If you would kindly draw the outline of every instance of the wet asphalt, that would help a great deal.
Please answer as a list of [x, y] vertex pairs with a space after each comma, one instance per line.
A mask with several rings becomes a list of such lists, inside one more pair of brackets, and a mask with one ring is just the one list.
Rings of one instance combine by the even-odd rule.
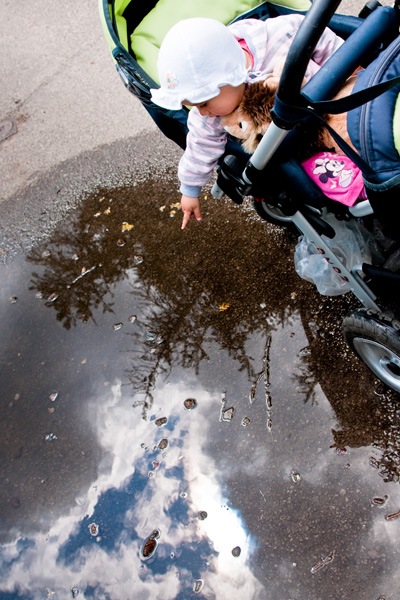
[[[18, 133], [3, 144], [2, 159], [8, 173], [0, 210], [0, 326], [1, 348], [0, 459], [0, 599], [19, 598], [202, 599], [373, 600], [398, 598], [399, 474], [399, 398], [383, 388], [343, 343], [339, 323], [355, 302], [350, 296], [324, 298], [296, 275], [292, 259], [297, 237], [260, 221], [248, 203], [241, 207], [203, 195], [204, 220], [181, 231], [174, 166], [181, 152], [147, 123], [147, 132], [112, 138], [108, 121], [98, 135], [111, 137], [99, 144], [94, 130], [80, 147], [68, 137], [66, 154], [39, 161], [46, 144], [28, 148], [35, 166], [16, 169], [16, 182], [8, 177], [16, 155], [23, 158], [29, 120], [23, 121]], [[33, 91], [27, 89], [26, 104], [35, 112]], [[47, 121], [31, 117], [39, 128]]]
[[243, 207], [212, 199], [207, 191], [203, 199], [204, 219], [182, 232], [173, 171], [161, 172], [125, 187], [101, 188], [83, 198], [42, 242], [2, 266], [1, 357], [2, 404], [1, 433], [1, 598], [67, 598], [79, 593], [84, 598], [246, 598], [337, 599], [394, 598], [398, 583], [397, 513], [400, 508], [398, 481], [399, 414], [398, 397], [384, 390], [341, 341], [340, 320], [355, 302], [346, 297], [323, 298], [295, 273], [292, 260], [296, 237], [259, 220], [248, 202]]

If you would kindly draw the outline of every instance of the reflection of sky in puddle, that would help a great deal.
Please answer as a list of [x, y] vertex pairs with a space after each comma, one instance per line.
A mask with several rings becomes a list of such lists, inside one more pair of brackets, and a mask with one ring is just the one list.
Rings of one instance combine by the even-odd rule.
[[[77, 505], [68, 516], [59, 518], [47, 532], [3, 546], [2, 587], [13, 589], [13, 583], [18, 582], [24, 598], [30, 589], [33, 597], [46, 586], [53, 591], [65, 593], [65, 585], [85, 585], [87, 597], [92, 597], [87, 588], [95, 588], [97, 598], [100, 588], [111, 597], [129, 597], [134, 584], [135, 597], [179, 598], [181, 589], [185, 597], [196, 579], [206, 579], [208, 589], [212, 590], [225, 580], [224, 593], [246, 588], [247, 592], [260, 587], [246, 565], [254, 549], [254, 542], [247, 532], [239, 512], [230, 505], [222, 490], [218, 472], [212, 458], [201, 450], [206, 443], [210, 411], [218, 414], [219, 399], [198, 388], [195, 380], [179, 385], [166, 385], [156, 395], [168, 399], [168, 424], [158, 429], [152, 421], [144, 422], [123, 398], [120, 385], [115, 384], [109, 393], [97, 394], [87, 409], [97, 413], [92, 425], [102, 449], [103, 459], [99, 466], [99, 474], [86, 495], [76, 500]], [[161, 531], [160, 542], [154, 558], [144, 562], [138, 558], [144, 540], [156, 527]], [[182, 406], [188, 384], [193, 395], [201, 400], [197, 409], [187, 412]], [[169, 444], [166, 450], [158, 450], [157, 445], [162, 437], [168, 437]], [[99, 527], [98, 537], [91, 536], [89, 526], [94, 521]], [[153, 411], [165, 413], [165, 408], [156, 399]], [[155, 460], [161, 462], [151, 479], [148, 475]], [[242, 551], [239, 558], [232, 557], [231, 550], [238, 545]], [[209, 515], [203, 521], [198, 518], [199, 510], [205, 510]]]
[[[122, 280], [107, 282], [101, 303], [92, 309], [92, 318], [85, 320], [78, 310], [75, 326], [66, 329], [42, 300], [18, 290], [29, 285], [31, 267], [8, 269], [0, 296], [4, 309], [0, 322], [0, 330], [6, 349], [1, 362], [3, 390], [1, 451], [5, 461], [0, 476], [3, 542], [0, 548], [0, 598], [70, 598], [75, 585], [81, 597], [116, 600], [126, 598], [274, 600], [278, 598], [311, 599], [349, 597], [354, 600], [374, 599], [399, 588], [397, 542], [400, 520], [387, 521], [384, 516], [400, 509], [398, 484], [384, 482], [369, 462], [371, 456], [381, 457], [383, 451], [382, 432], [390, 429], [395, 453], [396, 411], [386, 423], [374, 414], [382, 409], [364, 372], [365, 386], [358, 384], [351, 360], [339, 354], [325, 356], [332, 348], [323, 342], [333, 328], [322, 314], [324, 337], [314, 322], [321, 305], [308, 295], [303, 307], [294, 300], [302, 290], [291, 276], [274, 297], [267, 284], [269, 305], [256, 295], [259, 284], [238, 299], [234, 288], [213, 289], [214, 278], [199, 277], [202, 294], [192, 301], [193, 284], [180, 280], [168, 259], [172, 291], [163, 288], [165, 272], [157, 273], [157, 263], [146, 272], [149, 257], [144, 246], [145, 262], [139, 268], [124, 264]], [[267, 407], [263, 358], [268, 334], [272, 337], [268, 358], [271, 405]], [[146, 560], [142, 555], [144, 542], [156, 530], [160, 531], [155, 554]], [[157, 345], [144, 336], [149, 331], [162, 334], [166, 340], [157, 355]], [[222, 398], [234, 411], [232, 421], [221, 421]], [[334, 560], [313, 575], [310, 569], [334, 551]], [[337, 454], [332, 429], [343, 438], [347, 453]], [[174, 300], [185, 302], [185, 290], [189, 298], [187, 313], [180, 313]], [[183, 403], [188, 397], [197, 399], [196, 409], [186, 410]], [[89, 294], [89, 274], [76, 289]], [[228, 240], [222, 240], [220, 249], [206, 248], [206, 253], [220, 255]], [[233, 303], [228, 311], [219, 313], [218, 307], [224, 299]], [[385, 506], [373, 505], [372, 498], [389, 496]], [[251, 280], [261, 281], [262, 270], [253, 273], [247, 268]], [[53, 430], [58, 439], [44, 443], [44, 435]], [[64, 275], [54, 267], [53, 287]], [[71, 282], [79, 270], [73, 266], [66, 279]], [[161, 416], [169, 419], [162, 428], [154, 423]], [[56, 390], [60, 394], [53, 404], [47, 396]], [[9, 304], [9, 295], [20, 295], [17, 304]], [[355, 387], [342, 384], [354, 374]], [[169, 439], [167, 448], [157, 448], [162, 438]], [[197, 580], [204, 582], [200, 592], [193, 592]], [[329, 365], [334, 360], [339, 375], [330, 372]], [[63, 319], [75, 306], [64, 305]], [[362, 435], [366, 425], [371, 426], [364, 443]], [[95, 522], [99, 530], [92, 535], [89, 526]], [[116, 322], [123, 322], [122, 330], [113, 331]], [[248, 399], [257, 380], [253, 403]], [[44, 268], [34, 265], [40, 279]], [[317, 353], [300, 352], [309, 347]], [[239, 546], [240, 556], [231, 554]]]
[[[64, 597], [71, 586], [77, 586], [86, 598], [122, 598], [134, 593], [135, 598], [189, 598], [196, 580], [205, 582], [201, 592], [193, 597], [265, 598], [274, 600], [282, 590], [294, 598], [308, 589], [317, 595], [317, 578], [325, 577], [331, 586], [347, 572], [348, 586], [367, 566], [371, 571], [370, 587], [378, 574], [374, 566], [397, 556], [398, 523], [384, 521], [384, 509], [368, 506], [368, 500], [385, 488], [376, 481], [376, 472], [366, 468], [366, 452], [361, 448], [341, 457], [328, 447], [330, 427], [335, 421], [332, 408], [320, 390], [314, 404], [299, 404], [297, 395], [288, 393], [284, 383], [295, 365], [297, 351], [305, 345], [299, 320], [294, 319], [290, 328], [297, 342], [287, 346], [288, 357], [278, 376], [271, 377], [273, 428], [267, 432], [262, 389], [251, 406], [244, 392], [249, 390], [247, 377], [238, 375], [232, 365], [228, 376], [206, 368], [196, 376], [178, 368], [156, 386], [149, 421], [142, 420], [139, 407], [132, 408], [135, 398], [118, 383], [94, 390], [85, 407], [91, 431], [102, 451], [97, 476], [86, 493], [77, 497], [73, 509], [48, 525], [48, 530], [32, 535], [28, 534], [2, 546], [1, 588], [12, 590], [18, 581], [19, 598], [41, 598], [46, 587], [54, 598]], [[232, 422], [219, 421], [222, 384], [226, 383], [227, 397], [236, 408]], [[145, 561], [140, 556], [144, 541], [156, 528], [161, 532], [155, 556]], [[276, 374], [274, 351], [288, 340], [283, 329], [273, 332], [271, 350], [271, 374]], [[335, 561], [320, 574], [311, 576], [310, 567], [335, 548]], [[198, 406], [189, 412], [182, 404], [188, 396], [198, 399]], [[257, 332], [252, 347], [262, 349], [262, 332]], [[164, 415], [169, 419], [165, 426], [157, 427], [154, 420]], [[168, 439], [168, 447], [161, 451], [157, 446], [162, 438]], [[98, 536], [91, 536], [89, 524], [98, 524]], [[298, 483], [290, 480], [293, 469], [302, 476]], [[251, 420], [246, 429], [239, 423], [245, 414]], [[241, 547], [240, 557], [233, 557], [232, 548]], [[207, 511], [207, 519], [199, 519], [199, 511]], [[399, 494], [393, 489], [388, 493], [399, 500]], [[354, 487], [354, 475], [363, 479]], [[393, 586], [399, 585], [393, 570]], [[379, 595], [380, 579], [374, 582]]]

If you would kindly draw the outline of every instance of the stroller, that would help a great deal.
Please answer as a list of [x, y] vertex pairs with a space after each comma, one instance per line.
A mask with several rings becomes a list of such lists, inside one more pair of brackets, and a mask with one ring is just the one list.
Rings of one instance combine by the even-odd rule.
[[[342, 327], [344, 338], [354, 352], [386, 386], [400, 394], [400, 315], [397, 304], [397, 295], [400, 288], [400, 203], [397, 197], [400, 193], [400, 36], [400, 0], [396, 0], [393, 7], [383, 6], [376, 0], [369, 0], [358, 17], [336, 14], [340, 0], [278, 0], [259, 3], [254, 0], [202, 1], [153, 0], [145, 7], [130, 0], [98, 0], [104, 29], [117, 70], [128, 90], [137, 96], [162, 132], [181, 147], [185, 147], [188, 110], [173, 111], [162, 109], [151, 102], [150, 88], [158, 87], [156, 65], [158, 49], [166, 32], [178, 20], [194, 16], [210, 16], [225, 23], [244, 18], [269, 18], [296, 11], [304, 14], [305, 18], [292, 44], [284, 66], [272, 113], [273, 120], [252, 156], [247, 155], [235, 139], [228, 139], [224, 156], [220, 160], [213, 195], [218, 198], [225, 194], [240, 205], [246, 196], [252, 197], [255, 210], [263, 220], [299, 231], [331, 273], [353, 293], [360, 306], [352, 310], [343, 320]], [[304, 127], [327, 113], [337, 113], [348, 112], [347, 125], [356, 153], [332, 130], [332, 135], [342, 149], [362, 171], [367, 198], [349, 207], [329, 199], [307, 174], [296, 158], [296, 149], [301, 144]], [[336, 224], [349, 226], [361, 224], [379, 248], [367, 262], [349, 263], [332, 243], [337, 237]], [[346, 41], [302, 89], [303, 75], [318, 40], [327, 25]], [[361, 66], [361, 70], [351, 97], [331, 101], [346, 80]]]

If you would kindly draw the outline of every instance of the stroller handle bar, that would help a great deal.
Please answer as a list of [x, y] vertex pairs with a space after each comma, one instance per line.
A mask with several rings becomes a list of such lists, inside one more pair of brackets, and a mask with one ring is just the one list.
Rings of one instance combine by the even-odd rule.
[[[341, 0], [314, 0], [301, 25], [290, 47], [284, 66], [276, 96], [274, 109], [271, 111], [272, 121], [255, 152], [250, 159], [242, 175], [245, 182], [251, 185], [252, 177], [251, 172], [254, 167], [258, 171], [264, 168], [288, 133], [304, 115], [304, 112], [298, 113], [298, 107], [304, 107], [304, 100], [300, 95], [302, 82], [309, 62], [316, 46], [324, 30], [340, 4]], [[290, 122], [276, 114], [277, 105], [283, 108], [286, 114], [286, 106], [291, 114]], [[216, 188], [213, 193], [218, 193]]]
[[271, 116], [273, 121], [267, 130], [255, 152], [251, 157], [243, 177], [247, 183], [251, 183], [251, 166], [260, 171], [265, 167], [285, 137], [305, 116], [304, 110], [312, 100], [317, 101], [332, 97], [357, 66], [381, 44], [388, 35], [392, 40], [398, 35], [399, 13], [392, 8], [381, 6], [366, 19], [361, 24], [307, 84], [302, 90], [301, 86], [307, 66], [320, 37], [341, 0], [315, 0], [299, 29], [292, 43], [285, 63]]
[[[289, 50], [285, 63], [276, 95], [274, 108], [271, 112], [272, 121], [255, 152], [251, 157], [242, 175], [244, 182], [251, 185], [253, 168], [259, 171], [264, 168], [288, 133], [304, 115], [303, 110], [299, 113], [297, 107], [304, 107], [304, 100], [301, 96], [301, 87], [307, 67], [316, 46], [323, 32], [340, 4], [341, 0], [314, 0], [297, 32]], [[276, 112], [277, 105], [284, 109], [288, 108], [292, 117], [289, 124], [286, 119], [281, 119]], [[212, 193], [217, 197], [222, 193], [215, 184]]]
[[301, 85], [309, 62], [317, 44], [322, 34], [342, 0], [314, 0], [301, 25], [290, 47], [285, 63], [277, 92], [277, 97], [283, 104], [290, 105], [299, 105]]

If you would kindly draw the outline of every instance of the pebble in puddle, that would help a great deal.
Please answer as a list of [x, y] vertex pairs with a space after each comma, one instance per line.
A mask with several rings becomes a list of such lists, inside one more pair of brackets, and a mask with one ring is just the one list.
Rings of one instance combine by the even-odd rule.
[[231, 421], [233, 417], [234, 409], [235, 408], [231, 407], [222, 411], [222, 420], [225, 421]]
[[99, 532], [99, 527], [96, 523], [92, 522], [88, 527], [89, 527], [90, 534], [93, 536], [97, 536]]
[[189, 398], [184, 401], [184, 406], [187, 410], [191, 410], [195, 408], [197, 406], [197, 402], [196, 399], [192, 398]]
[[144, 542], [142, 549], [142, 556], [145, 558], [149, 558], [155, 553], [158, 543], [157, 539], [158, 540], [161, 534], [160, 530], [158, 529], [153, 531], [150, 535]]
[[167, 448], [169, 442], [168, 441], [166, 438], [164, 438], [159, 442], [158, 447], [158, 449], [163, 450], [166, 448]]
[[375, 505], [381, 506], [385, 505], [388, 499], [388, 496], [386, 495], [382, 497], [377, 497], [373, 498], [372, 503]]
[[199, 593], [201, 590], [203, 586], [203, 582], [201, 579], [197, 579], [199, 580], [196, 580], [193, 587], [193, 591], [196, 593]]

